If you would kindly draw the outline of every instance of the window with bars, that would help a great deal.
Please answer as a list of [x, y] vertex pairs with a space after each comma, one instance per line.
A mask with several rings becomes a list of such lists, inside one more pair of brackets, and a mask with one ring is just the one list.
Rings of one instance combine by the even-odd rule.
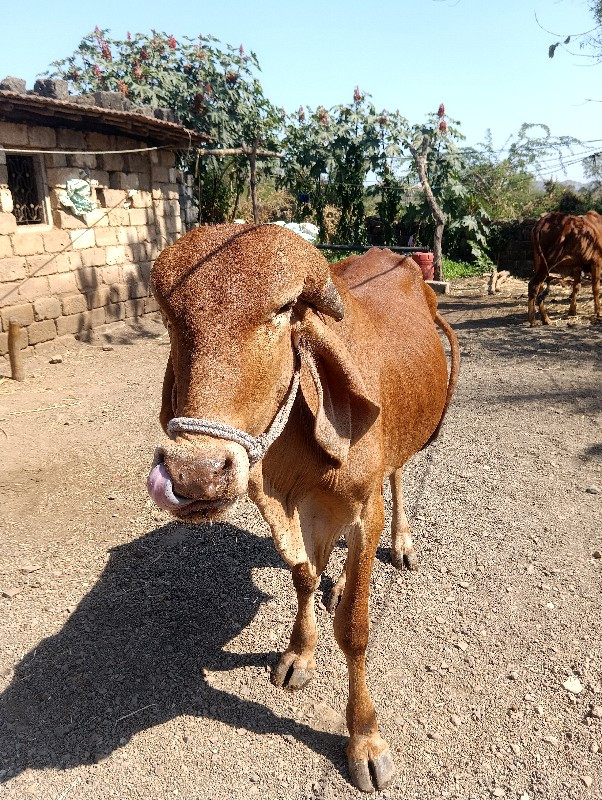
[[10, 154], [6, 154], [8, 177], [8, 185], [12, 195], [13, 203], [13, 213], [16, 218], [18, 226], [28, 226], [46, 223], [44, 195], [41, 184], [39, 166], [36, 162], [34, 156]]

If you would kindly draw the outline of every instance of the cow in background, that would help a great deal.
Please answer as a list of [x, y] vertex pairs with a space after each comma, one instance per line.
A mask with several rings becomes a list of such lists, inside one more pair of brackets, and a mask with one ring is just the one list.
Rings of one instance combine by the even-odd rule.
[[[555, 212], [542, 215], [531, 232], [534, 264], [534, 274], [528, 284], [528, 319], [531, 326], [535, 325], [535, 303], [538, 303], [541, 318], [544, 325], [550, 325], [550, 319], [544, 307], [544, 301], [549, 289], [552, 271], [563, 276], [573, 275], [573, 287], [570, 302], [569, 315], [577, 315], [576, 297], [581, 283], [582, 272], [591, 274], [596, 321], [601, 321], [600, 290], [600, 277], [602, 270], [602, 215], [592, 210], [585, 214], [579, 216]], [[546, 289], [542, 288], [545, 281]]]

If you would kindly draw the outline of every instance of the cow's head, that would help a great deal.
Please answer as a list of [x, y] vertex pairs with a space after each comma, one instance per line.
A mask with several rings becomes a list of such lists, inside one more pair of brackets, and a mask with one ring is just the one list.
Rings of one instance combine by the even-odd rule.
[[[195, 229], [162, 252], [153, 267], [152, 286], [170, 331], [171, 352], [165, 375], [160, 419], [165, 432], [173, 417], [202, 418], [257, 436], [265, 432], [289, 394], [296, 363], [294, 340], [299, 338], [308, 315], [314, 320], [304, 328], [326, 327], [314, 310], [341, 320], [344, 312], [342, 300], [332, 280], [327, 262], [315, 248], [296, 234], [278, 226], [228, 225]], [[249, 474], [249, 452], [238, 442], [201, 433], [172, 433], [158, 449], [147, 486], [155, 502], [181, 519], [196, 521], [219, 516], [247, 489]], [[325, 448], [335, 449], [332, 420], [325, 420]], [[350, 377], [351, 391], [362, 395], [361, 381]], [[334, 367], [343, 381], [345, 368], [339, 364]]]

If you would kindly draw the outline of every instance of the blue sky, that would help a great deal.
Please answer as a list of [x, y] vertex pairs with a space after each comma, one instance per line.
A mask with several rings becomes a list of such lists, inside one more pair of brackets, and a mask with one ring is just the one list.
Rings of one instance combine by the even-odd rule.
[[[370, 4], [353, 0], [305, 0], [301, 3], [271, 0], [226, 0], [222, 3], [181, 0], [177, 3], [153, 0], [106, 0], [97, 4], [57, 0], [31, 3], [19, 14], [13, 1], [0, 0], [4, 23], [0, 37], [0, 76], [13, 75], [27, 79], [28, 89], [52, 61], [72, 54], [82, 37], [98, 25], [120, 38], [131, 32], [165, 31], [175, 36], [211, 34], [224, 42], [256, 51], [261, 65], [263, 90], [275, 104], [293, 112], [299, 105], [326, 106], [351, 101], [355, 84], [372, 95], [376, 108], [398, 109], [412, 122], [420, 122], [443, 101], [449, 116], [459, 121], [469, 144], [480, 143], [490, 128], [495, 147], [500, 149], [523, 122], [545, 123], [554, 135], [569, 135], [590, 143], [588, 149], [602, 149], [602, 66], [588, 66], [585, 58], [558, 50], [554, 59], [548, 59], [547, 46], [558, 38], [539, 27], [535, 15], [546, 29], [562, 35], [580, 33], [593, 25], [586, 0], [374, 0]], [[547, 174], [563, 179], [555, 159], [550, 160]], [[581, 179], [580, 165], [569, 166], [568, 177]]]

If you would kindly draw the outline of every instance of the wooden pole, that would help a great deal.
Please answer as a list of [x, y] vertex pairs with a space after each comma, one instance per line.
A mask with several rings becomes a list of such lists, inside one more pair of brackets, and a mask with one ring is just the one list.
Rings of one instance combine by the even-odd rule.
[[20, 346], [21, 338], [21, 327], [16, 319], [10, 319], [9, 323], [8, 338], [9, 357], [11, 368], [11, 375], [14, 380], [19, 381], [24, 381], [25, 377], [22, 354]]
[[259, 223], [259, 213], [257, 205], [256, 190], [256, 168], [257, 146], [257, 140], [254, 144], [249, 156], [250, 170], [250, 190], [254, 220], [255, 225]]

